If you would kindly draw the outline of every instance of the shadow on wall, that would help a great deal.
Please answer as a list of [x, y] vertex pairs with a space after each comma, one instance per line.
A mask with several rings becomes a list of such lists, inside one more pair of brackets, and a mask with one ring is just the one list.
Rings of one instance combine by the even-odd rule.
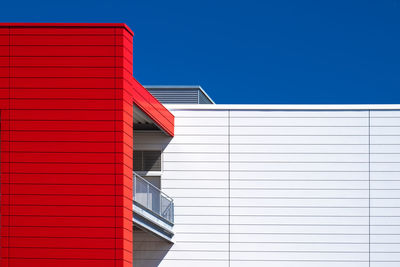
[[133, 232], [133, 267], [158, 267], [166, 255], [173, 245], [173, 244], [163, 240], [150, 233], [143, 230], [139, 228], [134, 227]]

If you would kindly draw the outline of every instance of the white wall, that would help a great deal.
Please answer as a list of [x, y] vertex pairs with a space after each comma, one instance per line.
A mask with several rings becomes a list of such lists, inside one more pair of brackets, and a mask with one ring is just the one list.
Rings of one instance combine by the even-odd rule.
[[229, 266], [314, 267], [349, 266], [354, 267], [369, 266], [369, 260], [373, 261], [370, 266], [400, 266], [400, 250], [400, 232], [400, 204], [400, 111], [310, 111], [232, 110], [184, 110], [172, 109], [176, 119], [176, 135], [173, 139], [157, 134], [136, 134], [134, 140], [135, 149], [164, 148], [162, 184], [163, 191], [175, 199], [175, 243], [171, 248], [147, 235], [134, 235], [134, 266]]
[[400, 266], [400, 111], [371, 111], [371, 145], [370, 149], [371, 165], [371, 254], [372, 267], [396, 267]]

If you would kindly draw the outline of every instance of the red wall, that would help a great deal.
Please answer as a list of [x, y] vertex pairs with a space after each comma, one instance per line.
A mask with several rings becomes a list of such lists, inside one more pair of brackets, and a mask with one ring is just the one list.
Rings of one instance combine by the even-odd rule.
[[132, 102], [136, 104], [158, 123], [165, 132], [173, 136], [173, 116], [132, 77], [132, 32], [122, 24], [0, 24], [0, 86], [1, 144], [1, 266], [132, 266]]

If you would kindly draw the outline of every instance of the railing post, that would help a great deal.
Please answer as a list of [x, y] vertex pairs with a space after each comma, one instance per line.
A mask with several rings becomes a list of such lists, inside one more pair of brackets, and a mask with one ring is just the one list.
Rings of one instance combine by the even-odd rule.
[[147, 185], [147, 208], [151, 209], [152, 211], [152, 209], [149, 205], [150, 200], [149, 202], [150, 194], [150, 188], [149, 184], [145, 184]]
[[160, 191], [159, 194], [159, 215], [162, 216], [162, 195]]
[[134, 185], [133, 192], [133, 200], [136, 200], [136, 183], [137, 185], [136, 176], [134, 172], [133, 177], [133, 184], [134, 182], [133, 187]]

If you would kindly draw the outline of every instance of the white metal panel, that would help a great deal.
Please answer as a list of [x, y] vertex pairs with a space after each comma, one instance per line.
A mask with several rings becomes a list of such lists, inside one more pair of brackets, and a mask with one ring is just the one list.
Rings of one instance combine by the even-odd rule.
[[260, 234], [260, 233], [252, 235], [247, 234], [231, 234], [231, 242], [242, 243], [246, 243], [250, 242], [256, 243], [260, 242], [281, 243], [294, 243], [298, 242], [317, 243], [369, 243], [369, 238], [368, 233], [361, 235], [357, 235], [345, 234], [347, 235], [336, 234], [332, 232], [332, 234], [321, 235], [319, 234], [300, 234], [298, 235], [289, 233], [283, 234], [276, 234], [272, 233], [264, 234]]
[[371, 143], [370, 148], [370, 150], [371, 154], [378, 153], [389, 153], [387, 154], [394, 153], [400, 153], [400, 144], [375, 144]]
[[230, 127], [230, 135], [234, 136], [237, 135], [248, 135], [246, 136], [263, 135], [296, 136], [296, 135], [303, 136], [315, 136], [322, 135], [320, 136], [331, 135], [368, 135], [368, 127], [350, 127], [352, 126], [344, 127], [332, 127], [328, 126], [324, 127], [300, 127], [302, 126], [294, 127], [265, 126], [252, 127], [242, 126]]
[[371, 127], [380, 126], [397, 126], [397, 128], [400, 124], [400, 117], [371, 117]]
[[279, 180], [283, 181], [300, 180], [311, 180], [309, 181], [318, 180], [367, 180], [367, 182], [369, 178], [369, 174], [367, 171], [363, 172], [333, 172], [319, 171], [297, 172], [283, 171], [255, 172], [251, 172], [251, 177], [248, 171], [236, 171], [234, 172], [230, 172], [230, 179], [233, 180]]
[[395, 153], [400, 153], [400, 111], [371, 111], [371, 155], [370, 173], [371, 177], [371, 207], [370, 212], [371, 216], [371, 223], [370, 227], [371, 237], [371, 266], [383, 267], [390, 266], [400, 266], [400, 181], [400, 154], [392, 154]]
[[272, 251], [281, 252], [287, 251], [310, 252], [331, 252], [366, 251], [368, 250], [368, 244], [359, 244], [327, 243], [323, 244], [305, 243], [300, 244], [298, 243], [278, 243], [274, 244], [270, 243], [231, 243], [231, 251], [249, 251], [274, 252]]
[[[175, 213], [175, 223], [176, 225], [183, 224], [208, 224], [212, 223], [213, 224], [218, 225], [222, 224], [229, 225], [229, 216], [211, 216], [213, 215], [207, 216], [184, 216], [176, 215]], [[190, 240], [186, 242], [197, 242], [195, 241], [190, 241]]]
[[[249, 153], [241, 154], [230, 154], [230, 162], [281, 162], [363, 162], [368, 163], [369, 159], [369, 154], [348, 154], [344, 153], [332, 154], [309, 154], [305, 153], [291, 154], [269, 154], [265, 153], [261, 154], [257, 154]], [[400, 153], [399, 158], [400, 160]]]
[[371, 110], [370, 113], [371, 118], [382, 117], [399, 117], [400, 119], [400, 110]]
[[287, 224], [292, 224], [293, 226], [300, 225], [356, 225], [366, 226], [369, 222], [366, 216], [359, 217], [351, 216], [337, 216], [309, 217], [291, 216], [293, 217], [281, 216], [276, 216], [265, 218], [267, 217], [257, 216], [252, 217], [246, 216], [231, 216], [230, 221], [231, 225], [239, 224], [242, 225], [248, 225], [259, 224], [263, 225], [270, 224], [280, 225]]
[[181, 126], [185, 126], [202, 127], [206, 126], [211, 127], [209, 126], [218, 127], [226, 127], [228, 124], [228, 120], [227, 118], [213, 117], [175, 117], [175, 124]]
[[[215, 111], [212, 106], [191, 110], [181, 110], [175, 105], [173, 112], [176, 116], [176, 136], [172, 139], [146, 136], [139, 139], [145, 147], [158, 146], [164, 148], [163, 190], [175, 199], [176, 207], [175, 217], [176, 227], [175, 245], [164, 254], [160, 266], [226, 266], [230, 260], [230, 266], [315, 267], [369, 267], [369, 231], [373, 232], [371, 246], [382, 244], [394, 255], [390, 258], [396, 265], [384, 261], [382, 251], [376, 250], [371, 266], [399, 266], [395, 249], [399, 242], [400, 212], [399, 161], [400, 149], [398, 111], [371, 111], [371, 120], [367, 110], [278, 110], [225, 110], [215, 104]], [[161, 254], [152, 254], [153, 247], [147, 245], [148, 255], [161, 258]]]
[[181, 126], [175, 126], [174, 130], [175, 136], [188, 135], [206, 135], [204, 136], [211, 135], [228, 135], [228, 128], [226, 127], [201, 127]]
[[370, 130], [371, 136], [378, 135], [378, 136], [393, 135], [400, 135], [400, 127], [380, 127], [374, 126], [376, 127], [371, 127]]
[[164, 153], [163, 158], [164, 162], [195, 162], [207, 162], [211, 161], [216, 162], [228, 162], [229, 158], [229, 155], [225, 153], [184, 153], [186, 154], [180, 153]]
[[[272, 267], [309, 267], [369, 267], [368, 261], [348, 261], [342, 260], [330, 261], [322, 260], [318, 261], [306, 260], [302, 261], [296, 260], [287, 260], [271, 261], [241, 260], [231, 261], [230, 267], [241, 267], [245, 266], [258, 267], [267, 267], [265, 266]], [[383, 267], [399, 267], [394, 265], [386, 265]], [[382, 267], [382, 265], [379, 266]]]
[[290, 118], [309, 118], [307, 117], [316, 118], [328, 118], [332, 117], [336, 118], [340, 117], [347, 118], [368, 118], [368, 112], [364, 111], [331, 111], [327, 110], [311, 111], [310, 110], [304, 111], [282, 111], [270, 110], [240, 111], [234, 110], [230, 112], [231, 118], [242, 117], [249, 118], [263, 118], [267, 117]]
[[[175, 267], [179, 266], [186, 267], [184, 266], [197, 267], [205, 267], [203, 266], [212, 267], [230, 267], [228, 260], [228, 256], [225, 260], [174, 260], [170, 260], [166, 259], [161, 261], [160, 267]], [[151, 267], [158, 266], [159, 262], [155, 261]], [[139, 265], [137, 266], [141, 266], [143, 265]]]
[[[365, 207], [369, 205], [369, 199], [347, 199], [337, 198], [315, 199], [300, 199], [298, 198], [294, 199], [280, 198], [282, 199], [272, 198], [231, 198], [230, 203], [231, 207], [242, 207], [273, 206], [282, 207], [286, 206], [307, 207], [319, 206], [328, 207]], [[307, 183], [313, 183], [311, 180]], [[382, 200], [375, 202], [378, 203]], [[399, 201], [400, 204], [400, 198]]]
[[[222, 172], [208, 171], [202, 171], [200, 172], [191, 172], [190, 174], [190, 178], [196, 180], [201, 180], [206, 179], [204, 180], [213, 179], [219, 180], [222, 179], [228, 179], [229, 177], [229, 172], [227, 171]], [[177, 171], [165, 171], [167, 172], [163, 172], [162, 179], [162, 180], [175, 179], [188, 179], [188, 174], [187, 172]]]
[[[369, 122], [368, 118], [319, 118], [289, 118], [257, 117], [258, 118], [251, 117], [246, 118], [231, 118], [230, 123], [231, 127], [240, 126], [258, 127], [261, 126], [282, 126], [293, 127], [302, 126], [315, 127], [319, 127], [330, 126], [328, 127], [337, 126], [348, 126], [352, 127], [359, 126], [366, 126], [367, 128]], [[251, 116], [251, 112], [249, 112], [249, 116]]]
[[[399, 180], [400, 178], [400, 172], [370, 172], [371, 181], [374, 180]], [[373, 155], [372, 153], [371, 156]]]
[[231, 136], [230, 141], [231, 144], [287, 144], [303, 144], [312, 145], [316, 144], [327, 145], [336, 145], [334, 144], [343, 145], [367, 145], [369, 140], [368, 136], [251, 136], [251, 137], [244, 135], [240, 136]]
[[224, 118], [228, 118], [228, 111], [218, 110], [171, 110], [172, 114], [177, 117], [180, 118], [186, 118], [184, 117], [193, 118], [201, 117], [204, 118], [216, 118], [220, 117]]
[[164, 167], [164, 171], [227, 171], [228, 167], [228, 163], [224, 162], [177, 162], [173, 161], [175, 162], [165, 162]]
[[217, 180], [210, 178], [211, 179], [203, 180], [190, 180], [186, 179], [172, 180], [165, 179], [162, 183], [163, 188], [178, 188], [191, 190], [194, 187], [199, 188], [220, 189], [218, 188], [225, 189], [228, 187], [228, 180]]
[[202, 135], [182, 135], [178, 137], [180, 138], [173, 138], [170, 142], [170, 144], [208, 144], [206, 145], [215, 144], [227, 144], [228, 142], [228, 136], [214, 135], [200, 136]]
[[[352, 189], [361, 189], [368, 190], [369, 186], [369, 181], [311, 181], [291, 181], [289, 182], [285, 181], [254, 180], [248, 181], [244, 180], [235, 180], [230, 182], [231, 189], [250, 189], [256, 190], [267, 189], [265, 190], [280, 189], [288, 190], [295, 189], [311, 189], [315, 190], [318, 189], [322, 190], [329, 189], [341, 189], [345, 190]], [[400, 183], [394, 182], [396, 186]]]
[[[254, 162], [242, 163], [232, 162], [230, 165], [232, 171], [246, 171], [250, 172], [263, 171], [267, 172], [270, 171], [291, 171], [295, 172], [308, 171], [327, 171], [331, 172], [338, 171], [368, 171], [368, 163], [349, 163], [345, 162], [339, 163], [326, 162], [322, 163], [305, 162], [301, 163], [285, 162], [268, 163], [258, 162]], [[209, 168], [218, 169], [217, 164], [210, 164], [211, 166], [204, 168], [211, 169]], [[198, 169], [203, 163], [197, 163], [192, 167]], [[394, 165], [390, 167], [393, 170], [400, 170], [397, 166]], [[187, 168], [187, 166], [182, 166], [181, 169]], [[386, 166], [381, 166], [382, 169]], [[378, 162], [373, 164], [379, 164]]]
[[[236, 216], [316, 216], [314, 217], [323, 216], [368, 216], [368, 207], [346, 208], [330, 208], [324, 207], [320, 208], [316, 207], [306, 207], [308, 208], [300, 207], [231, 207], [230, 214]], [[387, 214], [388, 210], [383, 209], [382, 211], [376, 214]], [[398, 212], [394, 213], [398, 215]]]
[[[312, 145], [308, 144], [270, 144], [269, 145], [265, 144], [230, 144], [230, 149], [231, 153], [289, 153], [287, 154], [294, 153], [368, 153], [368, 145], [330, 145], [324, 145], [316, 144]], [[400, 145], [396, 149], [400, 154]], [[248, 137], [251, 138], [251, 136]]]
[[391, 135], [389, 136], [371, 136], [370, 138], [371, 144], [380, 145], [378, 144], [382, 145], [387, 144], [392, 145], [396, 144], [399, 145], [400, 143], [400, 135]]
[[[174, 143], [176, 144], [171, 144], [167, 145], [164, 151], [164, 152], [169, 153], [228, 153], [228, 144], [189, 144], [191, 145], [185, 144], [178, 144]], [[180, 137], [176, 137], [174, 138], [178, 138]]]
[[[253, 197], [284, 198], [368, 198], [369, 194], [368, 190], [360, 190], [356, 189], [350, 190], [337, 189], [337, 190], [330, 189], [323, 190], [301, 189], [294, 190], [276, 189], [263, 189], [259, 190], [239, 189], [232, 189], [230, 193], [230, 198], [241, 197]], [[396, 190], [392, 195], [399, 194], [400, 190]]]

